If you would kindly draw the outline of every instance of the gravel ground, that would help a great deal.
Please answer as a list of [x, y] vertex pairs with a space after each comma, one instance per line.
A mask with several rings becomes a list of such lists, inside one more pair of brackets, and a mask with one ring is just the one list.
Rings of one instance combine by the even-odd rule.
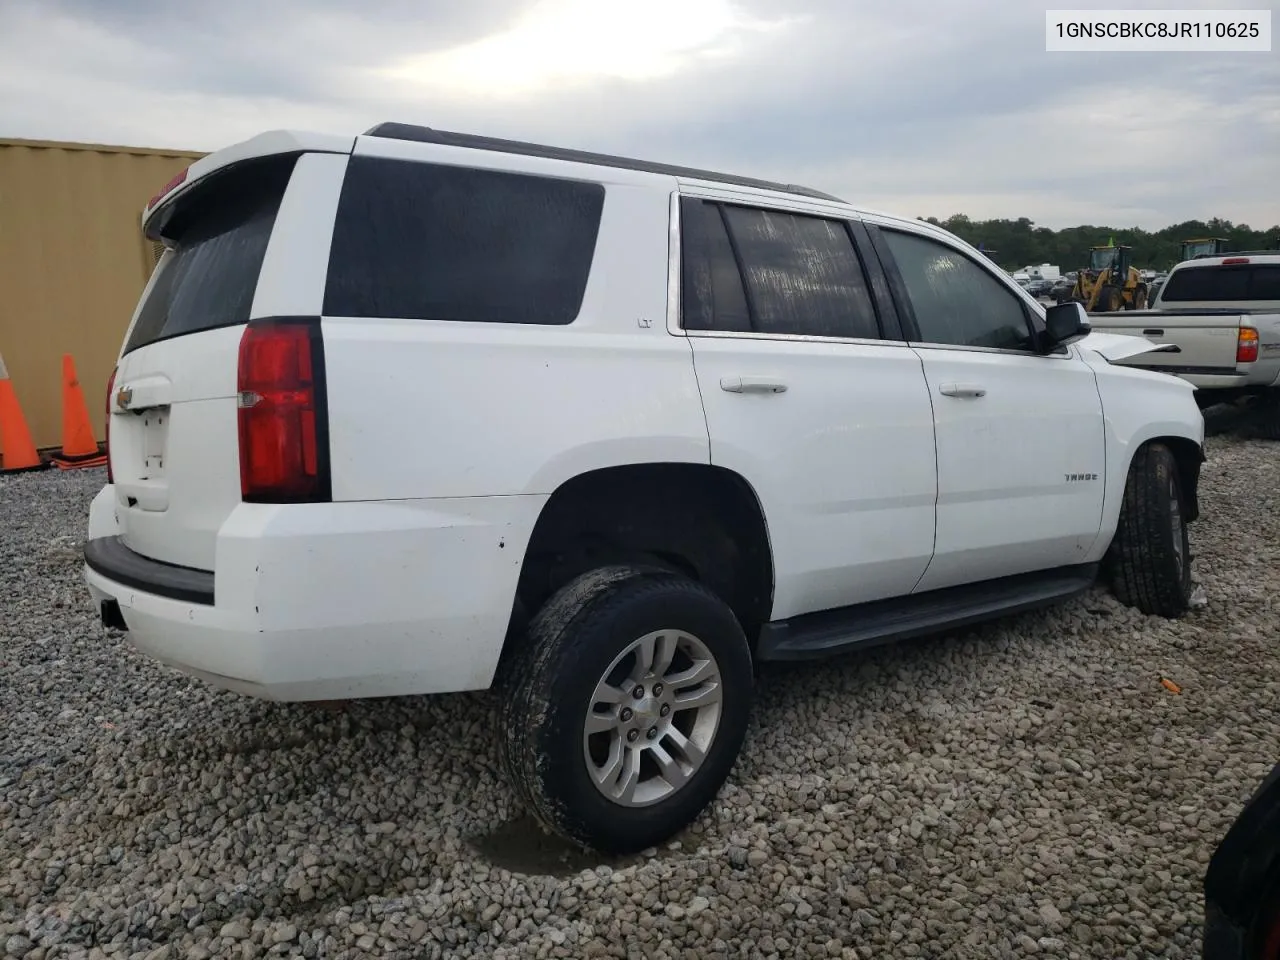
[[[146, 660], [93, 618], [81, 583], [77, 544], [102, 471], [0, 477], [0, 955], [46, 960], [57, 957], [646, 957], [1198, 957], [1202, 879], [1209, 855], [1248, 795], [1280, 755], [1280, 659], [1275, 652], [1280, 541], [1280, 446], [1225, 437], [1212, 442], [1202, 488], [1205, 518], [1192, 532], [1208, 606], [1176, 624], [1140, 617], [1099, 590], [1060, 608], [944, 639], [916, 642], [831, 662], [766, 670], [757, 717], [738, 768], [715, 807], [675, 844], [627, 862], [599, 863], [542, 838], [519, 815], [495, 768], [486, 695], [362, 703], [345, 709], [264, 703], [216, 692]], [[1160, 685], [1165, 676], [1182, 685], [1178, 696]]]

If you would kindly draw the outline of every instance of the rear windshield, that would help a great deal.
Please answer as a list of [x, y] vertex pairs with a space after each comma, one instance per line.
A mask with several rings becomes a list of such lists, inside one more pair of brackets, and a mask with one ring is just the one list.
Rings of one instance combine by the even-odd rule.
[[174, 253], [161, 264], [125, 348], [125, 353], [157, 341], [247, 322], [271, 231], [297, 157], [270, 157], [246, 162], [196, 185], [189, 196], [183, 197], [160, 233]]
[[1171, 274], [1159, 294], [1162, 302], [1280, 301], [1280, 264], [1240, 264], [1223, 266], [1213, 265], [1180, 268]]
[[330, 316], [568, 325], [578, 316], [591, 267], [603, 208], [604, 188], [599, 184], [540, 176], [381, 158], [352, 157], [345, 177], [332, 242], [324, 310]]

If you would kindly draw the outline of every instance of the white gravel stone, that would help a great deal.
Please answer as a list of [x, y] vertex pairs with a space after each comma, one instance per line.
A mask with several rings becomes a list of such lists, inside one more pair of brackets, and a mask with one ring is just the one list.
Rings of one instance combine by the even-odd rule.
[[[494, 765], [490, 698], [480, 695], [359, 703], [342, 708], [264, 703], [217, 691], [156, 664], [98, 625], [82, 583], [79, 551], [88, 503], [104, 479], [102, 470], [0, 477], [0, 950], [21, 958], [477, 957], [935, 957], [1199, 957], [1204, 865], [1231, 821], [1280, 753], [1280, 682], [1275, 585], [1280, 574], [1280, 444], [1215, 437], [1201, 485], [1204, 519], [1192, 527], [1195, 575], [1208, 603], [1178, 623], [1139, 616], [1099, 589], [1062, 607], [971, 630], [831, 661], [764, 669], [755, 719], [734, 775], [711, 809], [678, 840], [630, 861], [603, 863], [543, 837], [521, 816]], [[1161, 687], [1162, 676], [1182, 686], [1178, 696]]]

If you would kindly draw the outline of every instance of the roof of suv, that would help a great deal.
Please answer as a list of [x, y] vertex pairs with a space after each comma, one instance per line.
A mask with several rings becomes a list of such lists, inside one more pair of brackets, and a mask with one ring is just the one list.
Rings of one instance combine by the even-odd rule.
[[683, 178], [696, 179], [785, 193], [843, 204], [844, 200], [833, 195], [795, 184], [787, 184], [675, 165], [539, 144], [440, 130], [428, 127], [385, 121], [365, 131], [364, 136], [445, 145], [619, 168]]

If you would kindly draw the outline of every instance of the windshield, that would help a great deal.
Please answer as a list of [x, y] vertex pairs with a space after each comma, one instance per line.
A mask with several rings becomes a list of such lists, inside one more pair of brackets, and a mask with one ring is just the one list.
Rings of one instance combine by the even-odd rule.
[[1192, 241], [1184, 244], [1184, 259], [1192, 259], [1201, 255], [1214, 255], [1218, 253], [1218, 242], [1213, 240], [1205, 240], [1201, 241]]
[[1117, 253], [1116, 248], [1104, 248], [1092, 250], [1090, 265], [1092, 270], [1100, 270], [1110, 266]]

